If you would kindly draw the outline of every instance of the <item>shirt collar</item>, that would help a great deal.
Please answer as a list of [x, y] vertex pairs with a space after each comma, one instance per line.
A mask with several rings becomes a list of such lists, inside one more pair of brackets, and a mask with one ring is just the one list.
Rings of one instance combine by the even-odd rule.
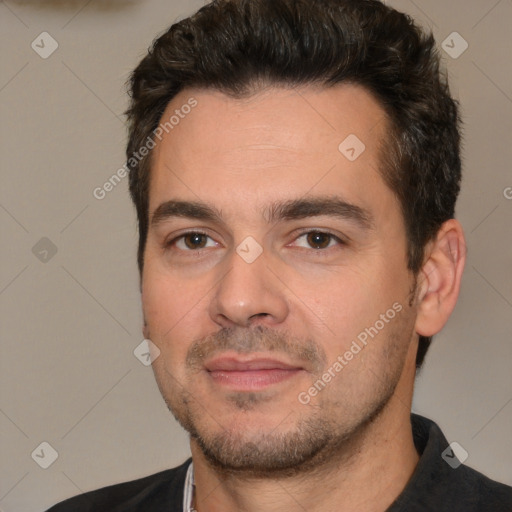
[[183, 508], [183, 512], [195, 512], [192, 507], [192, 503], [194, 492], [194, 478], [193, 463], [191, 463], [187, 470], [184, 488]]

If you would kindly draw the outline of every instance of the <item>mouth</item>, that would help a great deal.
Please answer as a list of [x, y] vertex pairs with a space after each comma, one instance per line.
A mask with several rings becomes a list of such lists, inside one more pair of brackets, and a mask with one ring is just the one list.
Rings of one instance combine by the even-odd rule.
[[288, 380], [300, 374], [304, 371], [303, 367], [287, 363], [276, 359], [264, 358], [254, 358], [228, 357], [224, 356], [213, 359], [205, 364], [205, 369], [215, 384], [225, 387], [231, 390], [242, 391], [255, 391], [264, 389], [270, 386], [278, 384]]

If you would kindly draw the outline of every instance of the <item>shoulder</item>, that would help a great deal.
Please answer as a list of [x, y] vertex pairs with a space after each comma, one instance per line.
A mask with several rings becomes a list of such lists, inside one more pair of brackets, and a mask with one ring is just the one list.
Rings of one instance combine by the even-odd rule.
[[490, 511], [512, 511], [512, 488], [506, 485], [493, 480], [468, 466], [462, 465], [455, 469], [450, 469], [450, 473], [441, 473], [431, 497], [432, 503], [436, 505], [436, 510], [443, 511], [485, 512]]
[[416, 483], [411, 482], [387, 512], [424, 512], [434, 510], [438, 512], [488, 512], [492, 511], [501, 512], [512, 511], [512, 487], [492, 480], [479, 472], [465, 465], [460, 466], [447, 472], [441, 470], [423, 474], [421, 479], [416, 479], [418, 475], [412, 476]]
[[181, 511], [183, 496], [183, 490], [187, 471], [191, 458], [179, 467], [163, 471], [146, 477], [131, 481], [109, 486], [85, 493], [66, 500], [50, 508], [47, 512], [136, 512], [140, 511], [155, 512], [163, 511], [168, 512]]
[[463, 505], [462, 510], [474, 511], [476, 512], [493, 510], [500, 511], [512, 511], [512, 487], [493, 480], [468, 466], [463, 465], [452, 471], [456, 474], [446, 483], [451, 484], [452, 489], [456, 490], [454, 504]]
[[436, 512], [452, 512], [456, 511], [473, 512], [496, 511], [512, 511], [512, 487], [492, 480], [479, 472], [463, 464], [459, 460], [437, 424], [427, 419], [417, 415], [412, 415], [412, 425], [415, 444], [420, 457], [419, 462], [407, 486], [387, 512], [422, 512], [426, 510], [436, 510]]

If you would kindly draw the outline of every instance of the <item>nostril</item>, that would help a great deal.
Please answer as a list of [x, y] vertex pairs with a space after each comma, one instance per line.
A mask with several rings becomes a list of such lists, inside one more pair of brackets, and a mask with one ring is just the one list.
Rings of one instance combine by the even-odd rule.
[[270, 316], [270, 314], [266, 313], [257, 313], [259, 314], [255, 314], [249, 317], [249, 322], [247, 323], [251, 323], [251, 322], [254, 318], [265, 317]]

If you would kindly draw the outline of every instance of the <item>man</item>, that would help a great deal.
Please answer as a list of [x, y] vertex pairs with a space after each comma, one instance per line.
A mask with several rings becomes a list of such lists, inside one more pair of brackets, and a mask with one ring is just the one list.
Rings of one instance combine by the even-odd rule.
[[348, 511], [512, 511], [512, 489], [453, 461], [456, 455], [435, 423], [411, 413], [414, 379], [433, 335], [441, 331], [456, 303], [466, 256], [462, 226], [453, 217], [460, 181], [458, 110], [440, 71], [434, 41], [405, 16], [374, 0], [216, 0], [160, 37], [132, 75], [128, 159], [131, 193], [139, 218], [139, 262], [145, 337], [150, 340], [155, 376], [167, 406], [190, 435], [192, 459], [176, 469], [87, 493], [55, 506], [52, 511]]

